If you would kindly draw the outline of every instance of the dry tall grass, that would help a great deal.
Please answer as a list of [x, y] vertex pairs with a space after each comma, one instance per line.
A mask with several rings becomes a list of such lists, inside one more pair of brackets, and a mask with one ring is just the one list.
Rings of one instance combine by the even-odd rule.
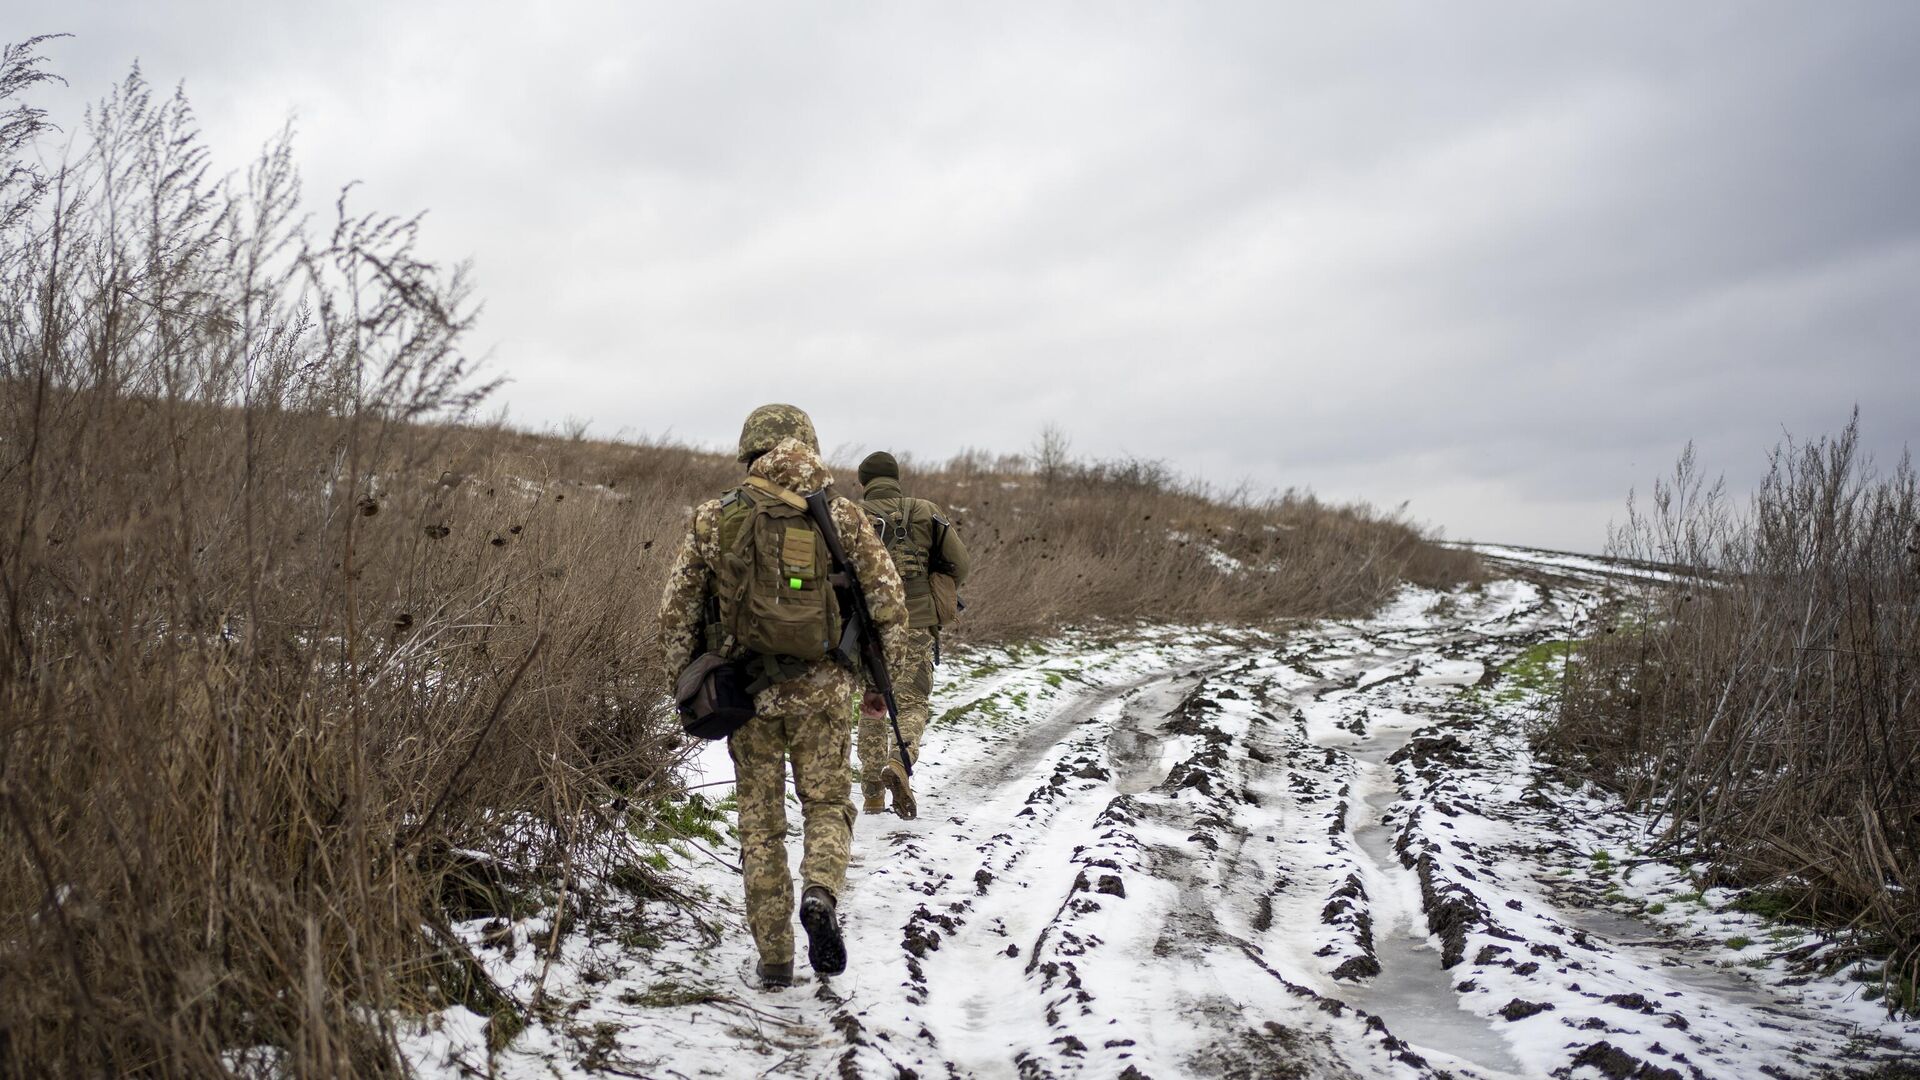
[[1719, 485], [1704, 485], [1689, 450], [1671, 481], [1656, 486], [1651, 511], [1634, 513], [1612, 544], [1619, 554], [1696, 569], [1701, 580], [1637, 595], [1609, 632], [1587, 643], [1569, 672], [1562, 709], [1544, 745], [1667, 815], [1669, 843], [1713, 861], [1735, 880], [1772, 886], [1799, 914], [1858, 924], [1896, 950], [1895, 985], [1904, 980], [1908, 1001], [1920, 969], [1920, 712], [1920, 572], [1908, 547], [1920, 521], [1915, 472], [1906, 458], [1890, 474], [1878, 475], [1858, 447], [1857, 420], [1838, 437], [1777, 448], [1767, 480], [1747, 508], [1734, 506]]
[[[656, 569], [633, 554], [676, 513], [661, 503], [640, 514], [616, 492], [555, 483], [509, 439], [445, 428], [483, 394], [459, 348], [470, 315], [463, 280], [418, 258], [413, 221], [340, 211], [327, 231], [306, 229], [284, 139], [234, 181], [214, 178], [185, 101], [157, 96], [136, 75], [96, 108], [67, 163], [42, 177], [20, 157], [42, 118], [17, 108], [7, 115], [8, 182], [0, 276], [0, 624], [0, 1073], [215, 1075], [236, 1062], [222, 1052], [265, 1045], [284, 1069], [306, 1076], [393, 1072], [387, 1016], [461, 999], [491, 1013], [512, 1011], [435, 932], [463, 893], [457, 849], [518, 847], [516, 864], [564, 864], [588, 832], [605, 832], [612, 793], [665, 791], [675, 745], [635, 678], [648, 647]], [[32, 43], [6, 52], [0, 89], [17, 94], [38, 72]]]
[[1057, 625], [1105, 619], [1257, 622], [1366, 612], [1381, 603], [1404, 581], [1440, 586], [1469, 581], [1478, 571], [1473, 555], [1435, 545], [1413, 524], [1363, 505], [1330, 505], [1298, 492], [1262, 499], [1217, 496], [1199, 484], [1181, 481], [1154, 461], [1088, 462], [1037, 460], [991, 462], [965, 455], [933, 471], [906, 470], [904, 489], [949, 508], [980, 569], [962, 595], [969, 606], [956, 630], [964, 638], [1031, 634]]
[[[529, 1002], [489, 985], [447, 932], [448, 921], [508, 902], [500, 876], [516, 870], [565, 897], [584, 858], [628, 862], [625, 824], [670, 789], [682, 744], [643, 675], [652, 664], [654, 598], [690, 507], [740, 475], [730, 455], [527, 435], [468, 422], [484, 392], [461, 350], [471, 311], [463, 278], [417, 256], [414, 220], [354, 214], [342, 199], [326, 229], [308, 227], [285, 139], [232, 180], [214, 174], [186, 103], [130, 78], [95, 110], [64, 164], [45, 172], [29, 162], [45, 118], [15, 103], [43, 75], [32, 41], [0, 58], [0, 273], [0, 796], [0, 1075], [394, 1074], [394, 1018], [457, 1000], [498, 1018], [502, 1037]], [[1471, 567], [1394, 520], [1298, 498], [1226, 505], [1146, 471], [1053, 464], [1052, 481], [963, 462], [914, 480], [916, 490], [956, 506], [981, 564], [965, 632], [981, 638], [1100, 618], [1239, 619], [1364, 610], [1406, 574], [1450, 581]], [[1201, 551], [1208, 543], [1255, 569], [1222, 575]]]

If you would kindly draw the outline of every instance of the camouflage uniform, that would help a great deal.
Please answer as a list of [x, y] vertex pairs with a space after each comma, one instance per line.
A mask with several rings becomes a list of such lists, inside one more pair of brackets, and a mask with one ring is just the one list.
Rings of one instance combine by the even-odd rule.
[[[905, 679], [896, 678], [895, 687], [900, 741], [906, 744], [909, 761], [918, 761], [922, 736], [929, 722], [929, 703], [933, 682], [933, 658], [938, 621], [924, 573], [906, 582], [910, 632], [902, 665], [909, 672]], [[900, 488], [897, 461], [889, 454], [882, 452], [871, 455], [861, 464], [862, 506], [870, 515], [895, 513], [912, 522], [910, 543], [923, 552], [931, 548], [934, 536], [932, 521], [946, 517], [931, 501], [909, 497]], [[887, 719], [861, 717], [858, 727], [858, 747], [863, 791], [870, 811], [879, 804], [889, 754], [896, 753], [895, 736]], [[957, 582], [964, 582], [970, 571], [970, 557], [956, 529], [946, 527], [939, 555]], [[918, 569], [925, 570], [925, 559], [920, 559]]]
[[[730, 737], [729, 748], [736, 767], [738, 819], [748, 920], [763, 964], [792, 963], [794, 894], [786, 853], [785, 763], [790, 757], [803, 818], [802, 887], [821, 886], [836, 897], [844, 882], [855, 810], [851, 803], [848, 753], [851, 730], [845, 704], [857, 689], [857, 677], [830, 659], [809, 663], [801, 674], [770, 686], [755, 695], [755, 717]], [[717, 530], [723, 501], [715, 498], [696, 508], [687, 534], [668, 574], [659, 617], [663, 682], [670, 686], [677, 671], [703, 646], [697, 636], [720, 556]], [[897, 658], [907, 655], [907, 613], [901, 581], [885, 549], [854, 502], [835, 496], [830, 513], [881, 633], [894, 680], [907, 675]], [[742, 435], [742, 459], [753, 457], [749, 472], [803, 496], [827, 487], [833, 480], [818, 456], [816, 439], [804, 413], [789, 406], [771, 406], [755, 411]], [[755, 426], [766, 412], [777, 409], [771, 428]]]
[[[911, 761], [919, 760], [921, 740], [930, 718], [929, 704], [934, 674], [933, 654], [934, 632], [929, 628], [910, 628], [901, 665], [907, 674], [894, 682], [900, 739], [906, 743]], [[890, 721], [883, 715], [877, 718], [861, 717], [858, 727], [858, 750], [863, 788], [870, 794], [880, 787], [888, 755], [895, 752], [895, 738]]]

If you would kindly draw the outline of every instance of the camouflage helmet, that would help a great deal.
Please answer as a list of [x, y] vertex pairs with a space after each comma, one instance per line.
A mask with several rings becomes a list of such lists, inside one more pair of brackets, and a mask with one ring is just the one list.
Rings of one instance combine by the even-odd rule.
[[796, 438], [818, 454], [820, 449], [813, 426], [807, 414], [796, 406], [775, 403], [761, 406], [750, 413], [743, 426], [740, 438], [738, 460], [744, 463], [771, 449], [784, 438]]

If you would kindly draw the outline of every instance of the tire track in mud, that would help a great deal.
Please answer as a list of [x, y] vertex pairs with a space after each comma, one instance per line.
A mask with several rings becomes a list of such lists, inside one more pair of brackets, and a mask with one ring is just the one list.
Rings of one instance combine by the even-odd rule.
[[[1430, 633], [1388, 645], [1357, 639], [1366, 655], [1342, 656], [1339, 647], [1236, 655], [1198, 668], [1173, 667], [1088, 693], [1023, 734], [1009, 753], [958, 773], [948, 787], [985, 791], [963, 812], [947, 818], [941, 838], [894, 836], [898, 855], [913, 864], [913, 907], [901, 930], [907, 1011], [882, 1042], [919, 1044], [909, 1067], [922, 1074], [1043, 1076], [1176, 1074], [1361, 1076], [1429, 1074], [1427, 1062], [1376, 1018], [1287, 977], [1265, 959], [1263, 940], [1299, 932], [1293, 920], [1275, 930], [1274, 895], [1299, 890], [1284, 860], [1268, 855], [1305, 822], [1272, 817], [1256, 836], [1246, 809], [1269, 806], [1290, 818], [1317, 817], [1321, 845], [1351, 851], [1354, 762], [1309, 740], [1300, 704], [1386, 685], [1418, 673], [1411, 661], [1436, 637]], [[1365, 879], [1350, 857], [1325, 893], [1321, 954], [1342, 957], [1331, 969], [1344, 977], [1378, 972]], [[1172, 1010], [1216, 1036], [1142, 1047], [1152, 1016]], [[1131, 993], [1125, 984], [1151, 983], [1154, 967], [1232, 967], [1231, 976]], [[1013, 807], [1009, 780], [1042, 777]], [[898, 1069], [906, 1061], [889, 1052], [871, 1065]], [[1007, 823], [983, 838], [978, 822]], [[1454, 624], [1439, 635], [1476, 636]], [[862, 903], [885, 906], [876, 890]]]
[[1471, 900], [1435, 890], [1426, 864], [1406, 858], [1402, 832], [1395, 820], [1424, 812], [1424, 807], [1406, 805], [1396, 768], [1426, 737], [1434, 718], [1406, 707], [1409, 685], [1477, 685], [1494, 670], [1498, 659], [1541, 636], [1553, 613], [1545, 593], [1535, 602], [1464, 626], [1373, 635], [1385, 657], [1340, 685], [1315, 691], [1307, 706], [1338, 718], [1308, 738], [1343, 766], [1342, 811], [1334, 825], [1340, 847], [1354, 859], [1354, 869], [1328, 899], [1321, 921], [1348, 930], [1354, 953], [1326, 974], [1344, 984], [1341, 997], [1374, 1013], [1401, 1036], [1442, 1057], [1448, 1067], [1483, 1070], [1494, 1076], [1523, 1074], [1525, 1069], [1487, 1019], [1460, 1010], [1447, 968], [1457, 962], [1457, 907]]
[[958, 706], [931, 730], [919, 821], [862, 816], [842, 910], [852, 958], [847, 974], [753, 1003], [784, 1026], [776, 1040], [738, 1027], [654, 1029], [715, 1050], [711, 1060], [675, 1062], [674, 1074], [739, 1076], [735, 1045], [766, 1075], [865, 1077], [1289, 1077], [1372, 1078], [1634, 1075], [1658, 1080], [1751, 1075], [1758, 1050], [1804, 1066], [1836, 1058], [1844, 1041], [1831, 1019], [1795, 1012], [1702, 969], [1653, 939], [1653, 927], [1582, 904], [1543, 859], [1583, 855], [1567, 834], [1578, 798], [1531, 762], [1523, 740], [1473, 695], [1498, 687], [1501, 667], [1539, 641], [1575, 631], [1598, 600], [1591, 580], [1546, 574], [1446, 596], [1414, 593], [1370, 621], [1314, 624], [1279, 642], [1162, 633], [956, 680]]
[[1494, 682], [1499, 667], [1539, 641], [1577, 634], [1600, 600], [1607, 575], [1556, 571], [1525, 574], [1539, 600], [1497, 619], [1471, 619], [1465, 634], [1433, 628], [1393, 635], [1396, 645], [1425, 646], [1412, 679], [1362, 676], [1349, 687], [1315, 697], [1332, 708], [1313, 740], [1356, 761], [1358, 804], [1351, 839], [1373, 862], [1372, 920], [1381, 975], [1359, 979], [1341, 996], [1377, 1012], [1400, 1035], [1452, 1058], [1497, 1073], [1532, 1076], [1608, 1075], [1665, 1079], [1838, 1074], [1853, 1062], [1914, 1059], [1894, 1039], [1864, 1034], [1853, 1016], [1811, 1008], [1734, 976], [1702, 950], [1664, 939], [1659, 928], [1618, 909], [1617, 897], [1561, 884], [1588, 872], [1588, 853], [1632, 847], [1638, 819], [1615, 805], [1561, 785], [1535, 761], [1515, 715], [1466, 698], [1462, 688]]
[[1113, 781], [1115, 768], [1138, 770], [1138, 760], [1112, 762], [1108, 752], [1117, 723], [1128, 717], [1153, 718], [1159, 700], [1179, 697], [1198, 674], [1188, 665], [1175, 665], [1081, 694], [1017, 741], [1010, 753], [958, 772], [946, 790], [978, 794], [929, 837], [895, 838], [912, 855], [915, 877], [899, 886], [916, 898], [899, 934], [905, 969], [904, 994], [920, 1020], [911, 1037], [923, 1048], [914, 1065], [953, 1075], [997, 1075], [1010, 1069], [1037, 1076], [1030, 1059], [1007, 1053], [1006, 1028], [1026, 1025], [1033, 1014], [1057, 1017], [1058, 1002], [1049, 999], [1050, 981], [1028, 978], [1059, 914], [1089, 887], [1063, 838], [1078, 840], [1099, 827], [1105, 800], [1084, 797]]

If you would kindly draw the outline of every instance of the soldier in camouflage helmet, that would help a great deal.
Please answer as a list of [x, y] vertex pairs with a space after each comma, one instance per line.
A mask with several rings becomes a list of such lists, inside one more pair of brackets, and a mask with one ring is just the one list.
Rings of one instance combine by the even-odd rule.
[[[849, 761], [851, 723], [845, 703], [858, 691], [856, 675], [830, 659], [780, 665], [783, 677], [755, 693], [753, 718], [728, 738], [734, 763], [747, 918], [759, 953], [758, 976], [768, 988], [790, 985], [793, 977], [793, 887], [786, 856], [785, 776], [789, 759], [803, 818], [802, 896], [800, 918], [808, 936], [809, 961], [819, 974], [836, 974], [845, 969], [845, 948], [837, 920], [837, 896], [844, 882], [854, 818]], [[663, 682], [670, 687], [679, 670], [702, 648], [703, 617], [724, 554], [719, 535], [723, 510], [737, 493], [699, 505], [667, 578], [659, 616]], [[790, 405], [767, 405], [753, 411], [742, 429], [739, 456], [749, 475], [803, 497], [827, 487], [833, 480], [819, 457], [817, 437], [806, 413]], [[854, 502], [832, 498], [831, 515], [881, 634], [894, 681], [907, 677], [898, 659], [907, 656], [907, 609], [902, 583], [887, 553]]]
[[740, 437], [737, 460], [744, 464], [750, 463], [786, 438], [796, 439], [814, 452], [817, 458], [819, 451], [818, 439], [809, 416], [796, 406], [776, 403], [762, 406], [750, 413], [744, 423]]
[[939, 576], [944, 575], [955, 589], [970, 573], [970, 557], [959, 535], [935, 503], [907, 495], [901, 488], [899, 464], [893, 455], [882, 450], [869, 455], [859, 466], [858, 479], [863, 486], [862, 505], [885, 543], [904, 584], [909, 614], [908, 651], [903, 659], [909, 678], [894, 681], [898, 711], [899, 742], [905, 743], [905, 762], [883, 710], [864, 702], [858, 727], [858, 744], [865, 811], [884, 813], [890, 792], [893, 812], [905, 819], [918, 816], [908, 768], [918, 757], [921, 739], [929, 719], [929, 706], [938, 637], [944, 613], [934, 597]]

